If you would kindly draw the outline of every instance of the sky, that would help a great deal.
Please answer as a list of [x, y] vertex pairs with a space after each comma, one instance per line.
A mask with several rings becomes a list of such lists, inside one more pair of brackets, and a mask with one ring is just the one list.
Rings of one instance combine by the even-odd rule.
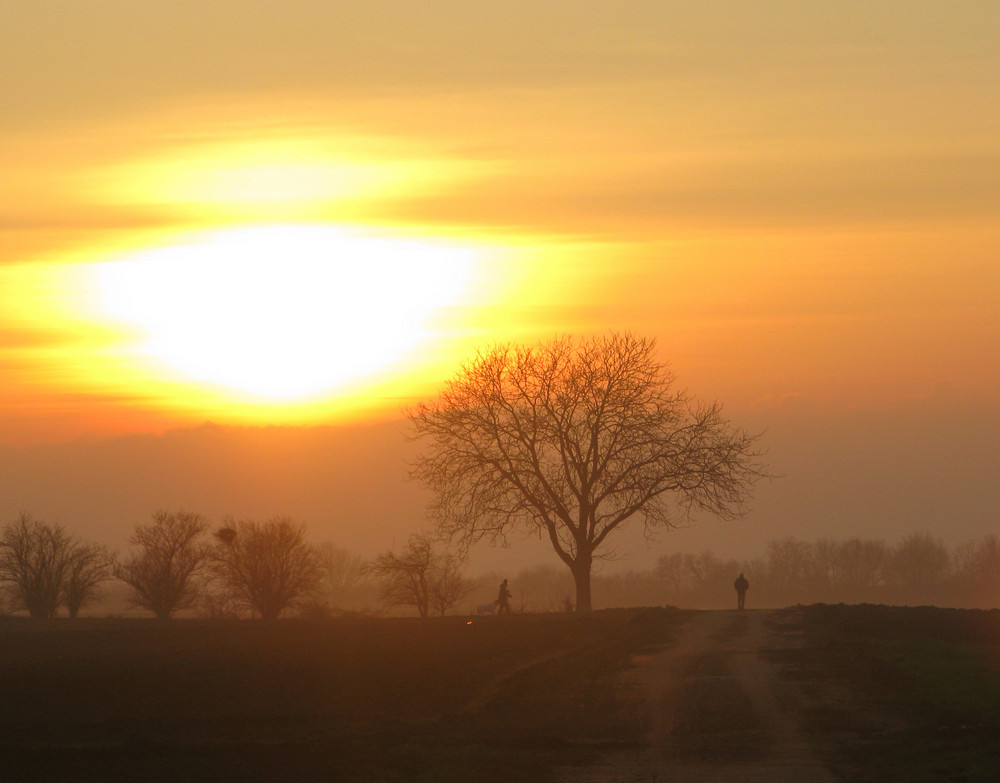
[[[228, 496], [193, 491], [196, 479], [182, 471], [156, 491], [122, 445], [148, 438], [148, 452], [171, 453], [178, 431], [205, 435], [204, 423], [233, 428], [234, 443], [255, 427], [340, 427], [384, 435], [408, 404], [431, 397], [464, 360], [491, 343], [627, 330], [656, 338], [662, 358], [696, 397], [719, 400], [735, 423], [764, 432], [776, 481], [766, 486], [731, 546], [751, 547], [765, 536], [930, 530], [957, 537], [992, 531], [1000, 515], [997, 481], [1000, 420], [1000, 10], [994, 2], [391, 2], [19, 2], [4, 0], [0, 5], [0, 454], [10, 465], [0, 508], [4, 520], [24, 507], [94, 531], [125, 529], [140, 506], [195, 502], [217, 510], [241, 505]], [[93, 467], [102, 447], [109, 461], [99, 474], [119, 489], [99, 504], [68, 470], [53, 476], [44, 453]], [[322, 491], [278, 489], [259, 507], [284, 506], [314, 518], [334, 516]], [[383, 492], [406, 498], [392, 448], [385, 444]], [[414, 525], [414, 513], [389, 509], [394, 537]], [[720, 528], [712, 522], [688, 546], [711, 545]], [[330, 533], [361, 540], [349, 523], [329, 523]]]

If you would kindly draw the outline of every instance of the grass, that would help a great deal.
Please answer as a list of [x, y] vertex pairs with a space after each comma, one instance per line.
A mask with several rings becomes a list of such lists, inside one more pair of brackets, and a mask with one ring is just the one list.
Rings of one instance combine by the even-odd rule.
[[[36, 622], [20, 618], [0, 618], [0, 781], [269, 781], [378, 783], [460, 781], [471, 783], [551, 783], [556, 767], [590, 762], [604, 748], [639, 748], [649, 716], [614, 693], [612, 679], [632, 658], [683, 633], [684, 612], [666, 609], [603, 610], [587, 616], [523, 615], [510, 618], [377, 619], [367, 618], [274, 622], [92, 620]], [[804, 633], [804, 645], [771, 652], [791, 691], [806, 694], [813, 733], [845, 781], [993, 781], [1000, 778], [1000, 612], [842, 605], [806, 607], [772, 618], [790, 634]], [[750, 709], [726, 683], [720, 662], [710, 657], [697, 661], [706, 682], [679, 692], [680, 747], [700, 760], [699, 731], [731, 722], [734, 711]], [[721, 760], [710, 747], [705, 760], [734, 763], [755, 758], [745, 749]]]
[[838, 714], [824, 713], [823, 720], [845, 730], [839, 752], [840, 770], [848, 780], [920, 783], [924, 781], [994, 781], [1000, 778], [1000, 611], [989, 611], [873, 606], [820, 606], [807, 608], [803, 621], [809, 645], [827, 676], [845, 681], [861, 699]]
[[964, 716], [972, 720], [996, 717], [995, 713], [1000, 705], [1000, 684], [995, 667], [988, 662], [993, 651], [983, 645], [967, 642], [933, 639], [913, 640], [888, 639], [875, 641], [870, 648], [870, 654], [887, 666], [891, 667], [907, 685], [914, 700], [933, 709], [946, 710], [960, 717]]
[[514, 779], [528, 783], [551, 780], [551, 767], [586, 756], [577, 744], [606, 712], [576, 724], [568, 716], [612, 701], [604, 684], [633, 651], [668, 638], [681, 613], [667, 610], [600, 611], [584, 617], [558, 615], [479, 619], [347, 619], [274, 622], [91, 620], [38, 622], [0, 617], [0, 780], [149, 781], [465, 781], [487, 783]]

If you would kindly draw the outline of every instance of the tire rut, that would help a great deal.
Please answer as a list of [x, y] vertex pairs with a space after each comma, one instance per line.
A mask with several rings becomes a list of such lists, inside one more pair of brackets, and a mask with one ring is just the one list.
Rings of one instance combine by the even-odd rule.
[[711, 612], [694, 612], [679, 632], [677, 641], [650, 654], [634, 657], [632, 667], [618, 677], [616, 690], [622, 711], [640, 715], [641, 747], [606, 753], [596, 765], [560, 769], [557, 778], [561, 783], [621, 783], [634, 781], [698, 783], [702, 781], [745, 781], [749, 783], [830, 783], [839, 779], [817, 757], [803, 730], [794, 699], [778, 698], [777, 665], [769, 662], [767, 653], [776, 648], [793, 646], [798, 642], [769, 623], [769, 611]]

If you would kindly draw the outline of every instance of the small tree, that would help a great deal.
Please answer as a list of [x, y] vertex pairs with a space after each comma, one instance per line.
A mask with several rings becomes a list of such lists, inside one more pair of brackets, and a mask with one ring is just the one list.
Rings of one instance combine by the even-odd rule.
[[429, 608], [436, 612], [443, 617], [475, 589], [475, 584], [464, 576], [464, 565], [460, 558], [451, 553], [446, 553], [439, 556], [432, 572], [432, 577], [429, 584]]
[[424, 533], [417, 533], [409, 538], [407, 545], [399, 555], [389, 552], [380, 555], [371, 564], [368, 570], [375, 575], [379, 582], [380, 598], [385, 606], [414, 606], [421, 618], [427, 618], [433, 610], [443, 616], [473, 590], [473, 584], [464, 578], [461, 559], [452, 553], [435, 551], [432, 537]]
[[137, 526], [130, 542], [139, 549], [114, 567], [115, 576], [130, 586], [133, 592], [132, 605], [153, 611], [158, 619], [168, 619], [177, 611], [195, 606], [201, 596], [198, 580], [206, 560], [206, 550], [200, 541], [209, 526], [201, 515], [187, 511], [169, 512], [161, 510], [154, 513], [152, 525]]
[[994, 533], [975, 540], [969, 541], [956, 547], [953, 557], [953, 567], [955, 575], [959, 581], [970, 587], [988, 588], [1000, 584], [1000, 539]]
[[840, 543], [838, 549], [838, 569], [844, 584], [854, 590], [868, 591], [884, 583], [889, 561], [889, 552], [886, 543], [880, 539], [867, 539], [853, 538]]
[[676, 552], [669, 555], [664, 555], [658, 558], [655, 572], [658, 579], [666, 583], [669, 587], [674, 596], [680, 593], [684, 584], [685, 570], [685, 556]]
[[16, 521], [5, 526], [0, 534], [0, 579], [12, 600], [13, 608], [27, 610], [31, 618], [50, 618], [55, 616], [63, 599], [66, 576], [70, 569], [71, 558], [76, 542], [62, 527], [34, 520], [29, 513], [21, 513]]
[[922, 588], [933, 586], [943, 581], [949, 566], [949, 553], [941, 541], [926, 533], [915, 533], [906, 537], [895, 546], [891, 554], [891, 569], [896, 583], [905, 587]]
[[64, 599], [70, 618], [76, 618], [81, 608], [99, 597], [101, 584], [112, 577], [113, 562], [105, 547], [95, 544], [78, 543], [73, 546], [69, 554], [69, 562], [65, 577], [64, 592]]
[[359, 593], [363, 590], [366, 580], [366, 560], [361, 556], [330, 542], [325, 542], [316, 548], [319, 567], [319, 598], [330, 608], [343, 608], [357, 599]]
[[267, 620], [274, 620], [284, 611], [295, 606], [317, 586], [321, 574], [316, 550], [306, 542], [305, 528], [289, 519], [278, 517], [265, 522], [227, 520], [226, 525], [216, 533], [211, 555], [214, 573], [238, 603]]
[[387, 606], [413, 606], [422, 618], [428, 617], [430, 605], [430, 574], [434, 556], [431, 538], [425, 534], [415, 534], [410, 537], [406, 546], [399, 556], [392, 552], [387, 552], [375, 558], [369, 569], [379, 581], [379, 593], [382, 603]]
[[807, 584], [814, 571], [813, 548], [806, 542], [790, 537], [769, 541], [767, 549], [767, 569], [769, 584], [775, 589], [787, 596], [797, 590], [801, 590]]

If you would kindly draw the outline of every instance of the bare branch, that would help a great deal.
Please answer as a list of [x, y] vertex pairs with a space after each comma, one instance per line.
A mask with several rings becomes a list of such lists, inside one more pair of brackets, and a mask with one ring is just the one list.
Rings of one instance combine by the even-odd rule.
[[389, 551], [380, 555], [368, 565], [368, 571], [378, 579], [381, 599], [385, 606], [413, 606], [421, 617], [426, 618], [433, 611], [443, 616], [473, 589], [473, 584], [464, 577], [464, 563], [460, 556], [450, 552], [436, 550], [433, 537], [425, 533], [411, 535], [406, 546], [399, 555]]
[[608, 536], [635, 517], [649, 529], [673, 525], [678, 511], [683, 519], [698, 509], [730, 519], [742, 516], [755, 480], [763, 475], [756, 437], [730, 427], [717, 404], [694, 406], [686, 394], [673, 389], [674, 377], [654, 356], [655, 342], [626, 334], [586, 340], [565, 337], [533, 347], [499, 346], [481, 353], [448, 382], [436, 402], [418, 405], [409, 414], [417, 437], [429, 443], [425, 455], [417, 461], [411, 475], [433, 490], [433, 507], [441, 532], [465, 548], [482, 539], [503, 540], [517, 527], [546, 533], [555, 551], [577, 577], [579, 609], [589, 609], [589, 568]]
[[130, 542], [138, 549], [126, 558], [118, 562], [114, 569], [115, 576], [132, 588], [132, 605], [153, 611], [158, 619], [167, 619], [177, 611], [195, 606], [200, 596], [198, 578], [202, 575], [207, 553], [200, 540], [209, 526], [201, 515], [187, 511], [171, 512], [161, 510], [154, 513], [152, 525], [137, 526]]
[[16, 521], [5, 526], [0, 534], [0, 581], [12, 599], [14, 607], [26, 610], [32, 618], [50, 618], [55, 616], [63, 599], [67, 575], [70, 569], [73, 549], [78, 544], [61, 526], [48, 524], [34, 519], [27, 513], [21, 513]]
[[284, 517], [277, 517], [265, 522], [227, 520], [225, 526], [215, 533], [216, 543], [208, 553], [212, 570], [238, 604], [267, 620], [273, 620], [305, 599], [318, 584], [321, 576], [318, 552], [306, 542], [305, 528]]

